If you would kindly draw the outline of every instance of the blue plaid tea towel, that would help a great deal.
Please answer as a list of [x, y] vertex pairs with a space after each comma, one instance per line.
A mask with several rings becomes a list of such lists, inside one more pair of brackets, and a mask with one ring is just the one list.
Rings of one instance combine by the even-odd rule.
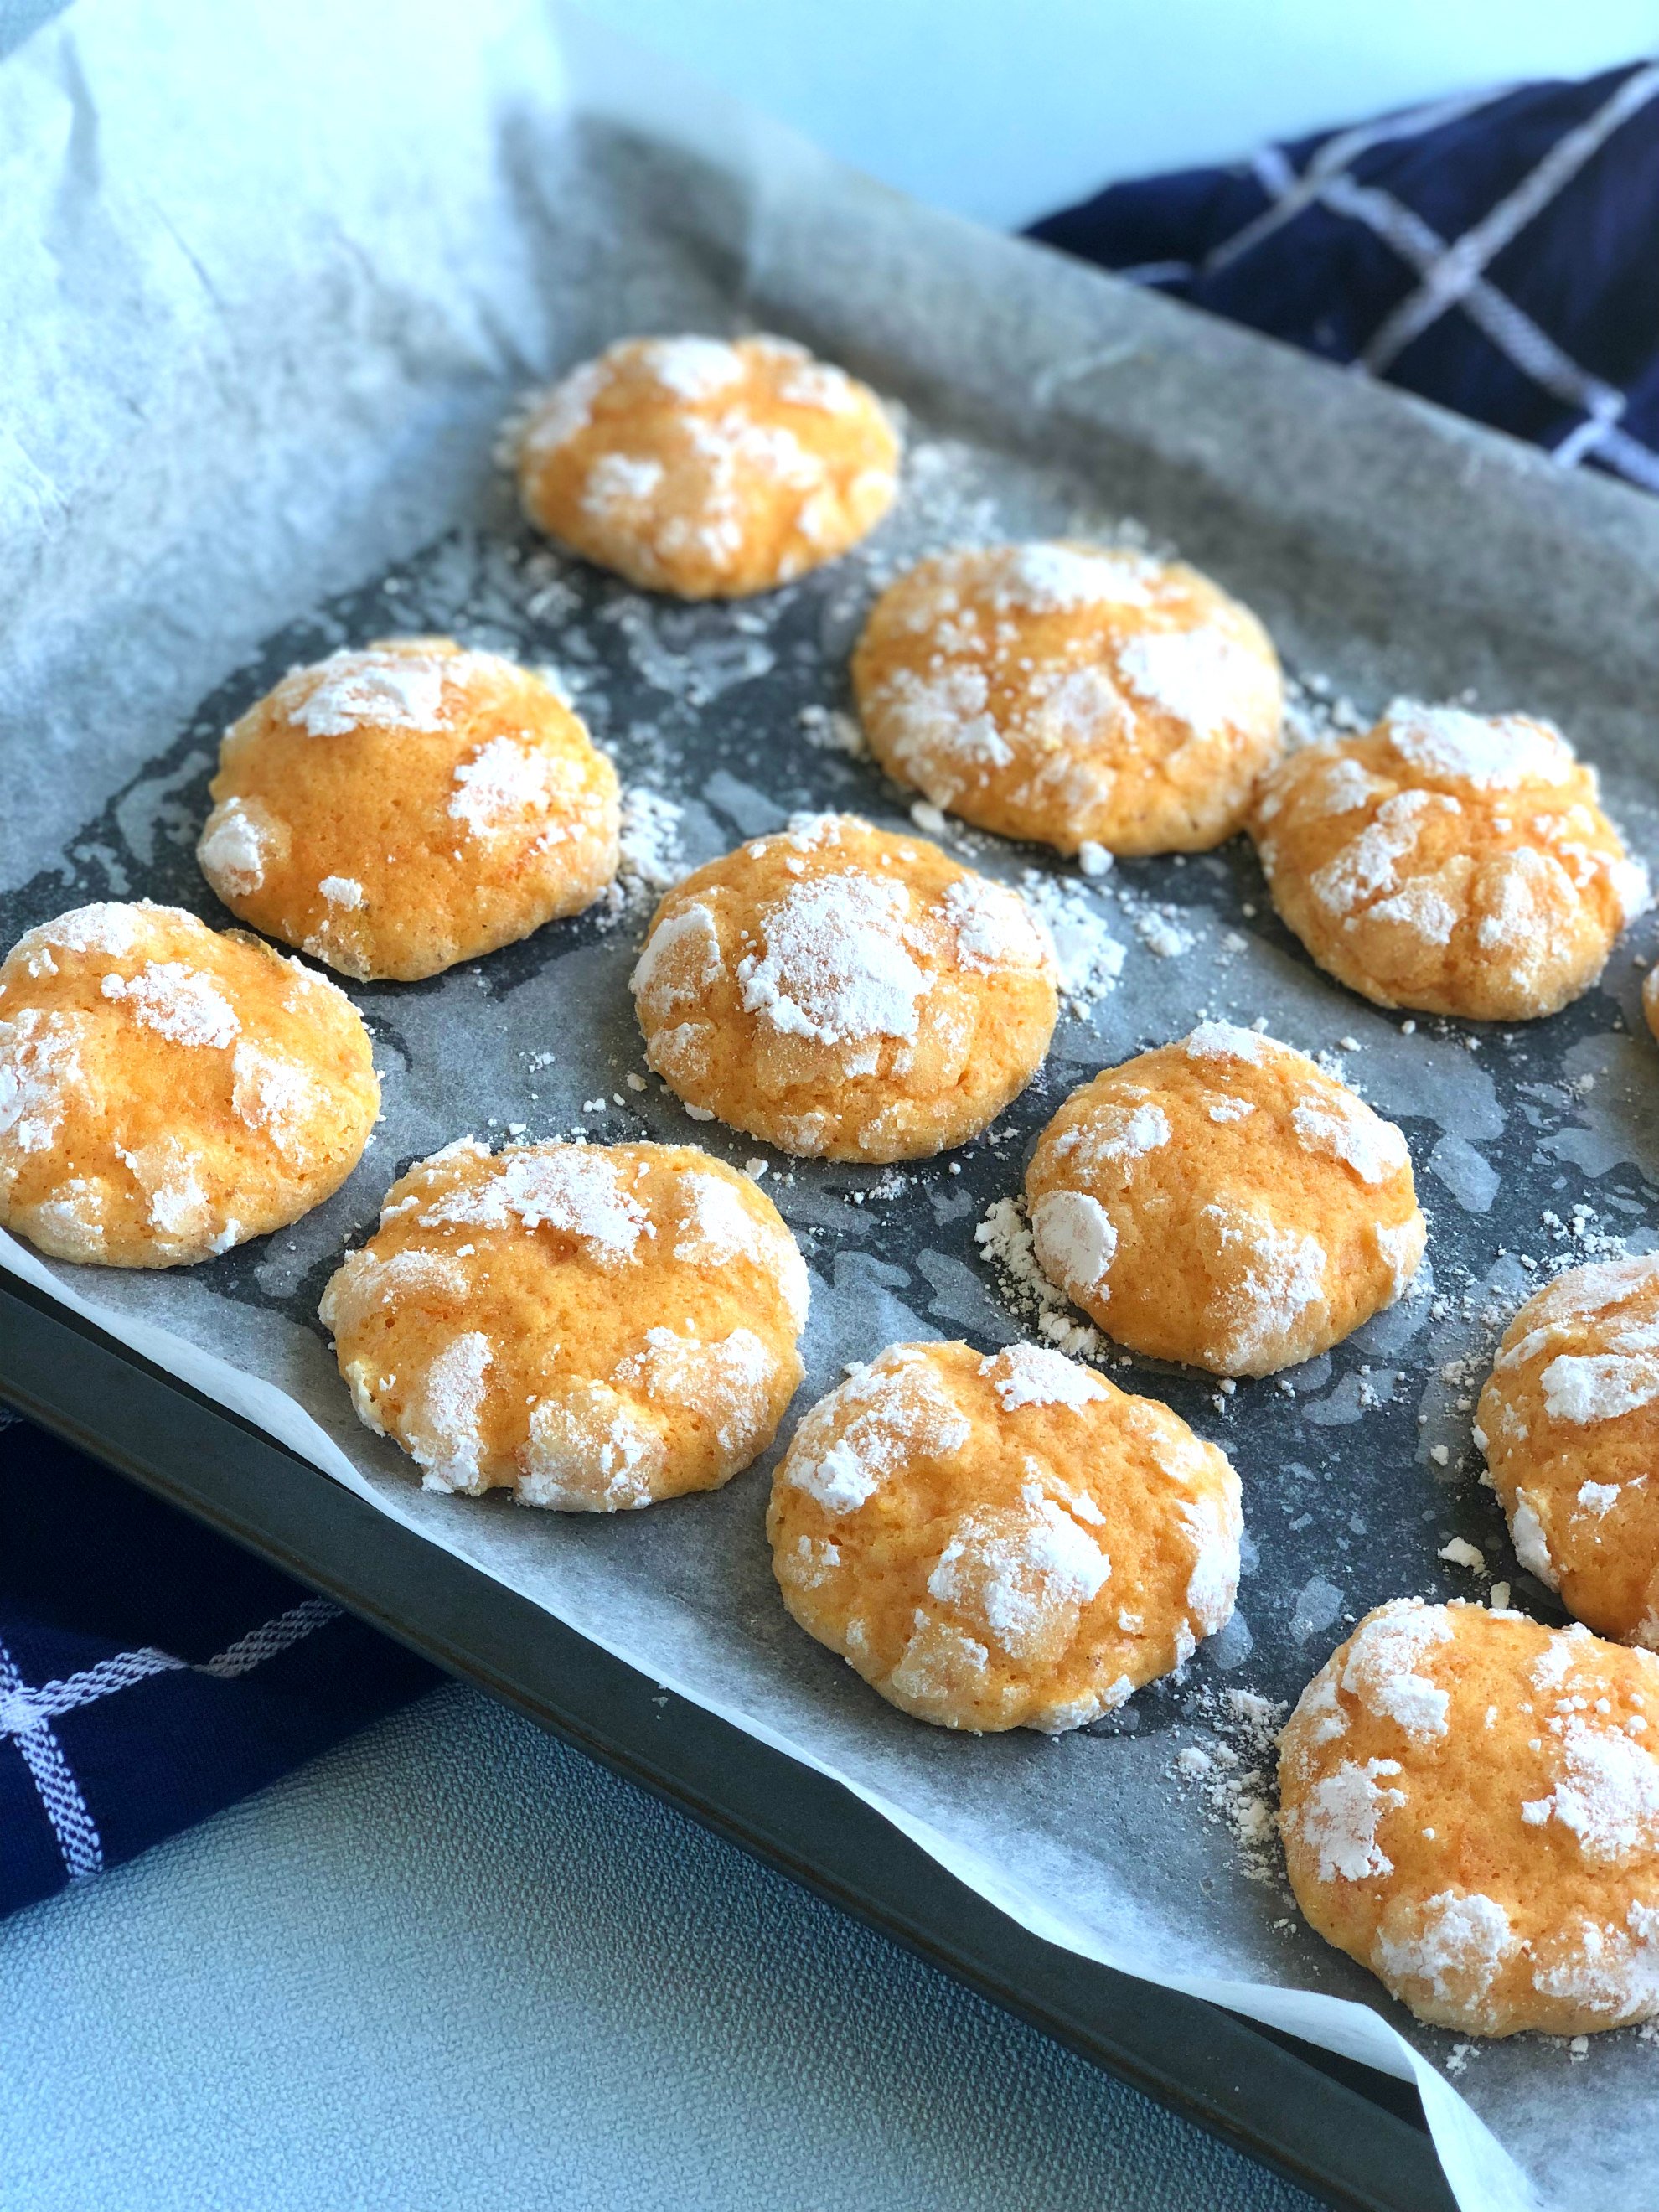
[[[1460, 98], [1261, 152], [1249, 163], [1124, 183], [1036, 226], [1033, 235], [1158, 289], [1545, 446], [1564, 467], [1589, 462], [1659, 491], [1659, 64], [1640, 64], [1578, 84], [1547, 83]], [[432, 1668], [21, 1420], [0, 1429], [0, 1912], [131, 1856], [263, 1784], [436, 1681]]]
[[1589, 461], [1650, 490], [1659, 490], [1659, 62], [1642, 62], [1579, 82], [1547, 82], [1449, 99], [1366, 124], [1264, 149], [1248, 162], [1120, 184], [1035, 226], [1030, 234], [1147, 285], [1545, 447], [1564, 467]]
[[18, 1907], [129, 1857], [245, 1796], [438, 1682], [437, 1670], [248, 1554], [25, 1421], [0, 1411], [0, 1912]]

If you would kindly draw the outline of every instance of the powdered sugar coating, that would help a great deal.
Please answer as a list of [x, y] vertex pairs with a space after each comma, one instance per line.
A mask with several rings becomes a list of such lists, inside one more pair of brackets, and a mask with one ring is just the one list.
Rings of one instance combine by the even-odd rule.
[[268, 864], [287, 852], [288, 834], [284, 824], [261, 799], [231, 797], [215, 807], [209, 817], [198, 847], [198, 856], [204, 875], [216, 891], [233, 896], [255, 891], [262, 886]]
[[1417, 1662], [1428, 1651], [1451, 1640], [1451, 1628], [1440, 1612], [1412, 1600], [1389, 1603], [1370, 1614], [1349, 1641], [1340, 1685], [1376, 1717], [1395, 1721], [1413, 1737], [1426, 1739], [1446, 1735], [1449, 1694], [1416, 1670]]
[[292, 672], [277, 689], [276, 700], [292, 726], [313, 737], [341, 737], [370, 726], [389, 726], [416, 732], [435, 732], [446, 725], [446, 686], [465, 679], [466, 664], [456, 665], [449, 654], [377, 647], [366, 649], [341, 648], [313, 669]]
[[[507, 1487], [524, 1504], [566, 1510], [622, 1511], [725, 1482], [768, 1443], [802, 1371], [797, 1346], [806, 1313], [805, 1266], [775, 1208], [750, 1180], [690, 1147], [556, 1144], [511, 1147], [498, 1156], [469, 1138], [418, 1164], [389, 1192], [378, 1234], [337, 1272], [319, 1308], [361, 1418], [400, 1443], [434, 1481], [471, 1495]], [[422, 1375], [470, 1378], [446, 1429]]]
[[1020, 1341], [982, 1360], [979, 1372], [991, 1381], [1003, 1410], [1011, 1413], [1025, 1405], [1062, 1405], [1075, 1410], [1087, 1404], [1105, 1400], [1109, 1393], [1100, 1377], [1087, 1367], [1046, 1346]]
[[104, 998], [122, 1001], [135, 1019], [174, 1043], [207, 1048], [223, 1048], [232, 1045], [240, 1031], [240, 1021], [229, 1002], [210, 977], [179, 961], [150, 961], [131, 979], [115, 972], [105, 975], [100, 988]]
[[1447, 1889], [1425, 1900], [1414, 1912], [1385, 1922], [1379, 1929], [1371, 1960], [1376, 1972], [1392, 1987], [1426, 1983], [1430, 2000], [1441, 2007], [1479, 2014], [1492, 1985], [1517, 1948], [1517, 1939], [1504, 1906], [1488, 1896]]
[[1449, 706], [1432, 706], [1398, 698], [1385, 711], [1383, 720], [1393, 750], [1418, 771], [1486, 790], [1516, 790], [1529, 783], [1560, 784], [1571, 780], [1576, 763], [1571, 749], [1553, 726], [1519, 715], [1482, 716]]
[[1058, 1734], [1120, 1706], [1139, 1684], [1176, 1666], [1231, 1616], [1238, 1574], [1242, 1522], [1237, 1477], [1220, 1451], [1200, 1442], [1165, 1406], [1127, 1397], [1102, 1377], [1045, 1347], [1024, 1343], [984, 1356], [961, 1344], [896, 1345], [854, 1373], [808, 1413], [775, 1479], [769, 1524], [779, 1584], [793, 1616], [902, 1710], [945, 1727], [975, 1729], [1028, 1726]]
[[454, 791], [447, 811], [474, 836], [487, 836], [507, 827], [526, 813], [544, 814], [558, 790], [560, 781], [555, 763], [539, 750], [504, 735], [489, 739], [453, 770]]
[[1115, 1224], [1099, 1200], [1085, 1192], [1061, 1188], [1044, 1194], [1031, 1205], [1031, 1227], [1036, 1256], [1047, 1275], [1075, 1298], [1104, 1304], [1109, 1295], [1109, 1270], [1117, 1249], [1118, 1233]]
[[915, 1037], [919, 1024], [917, 1000], [930, 988], [931, 979], [907, 949], [905, 937], [911, 902], [902, 886], [861, 874], [846, 873], [796, 885], [760, 916], [764, 951], [747, 956], [738, 969], [744, 1009], [761, 1015], [780, 1030], [835, 1046], [876, 1036]]
[[1322, 1880], [1359, 1881], [1394, 1872], [1394, 1864], [1378, 1844], [1376, 1830], [1382, 1814], [1407, 1802], [1407, 1794], [1392, 1780], [1402, 1771], [1397, 1760], [1371, 1759], [1364, 1764], [1345, 1759], [1315, 1784], [1306, 1801], [1285, 1817], [1301, 1843], [1315, 1855]]
[[943, 913], [955, 935], [958, 959], [963, 967], [979, 975], [1007, 967], [1052, 972], [1057, 962], [1054, 945], [1047, 927], [1016, 890], [981, 877], [965, 876], [949, 884], [942, 902]]

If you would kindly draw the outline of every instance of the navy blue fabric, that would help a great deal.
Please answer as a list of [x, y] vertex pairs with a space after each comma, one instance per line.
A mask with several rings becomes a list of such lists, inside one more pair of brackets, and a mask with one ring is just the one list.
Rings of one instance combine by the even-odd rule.
[[24, 1905], [202, 1820], [436, 1684], [433, 1668], [205, 1528], [27, 1422], [0, 1412], [0, 1913]]
[[1249, 162], [1119, 184], [1034, 226], [1031, 235], [1178, 298], [1407, 389], [1549, 449], [1567, 466], [1586, 461], [1659, 491], [1659, 67], [1649, 61], [1577, 82], [1543, 82], [1457, 100], [1265, 149]]

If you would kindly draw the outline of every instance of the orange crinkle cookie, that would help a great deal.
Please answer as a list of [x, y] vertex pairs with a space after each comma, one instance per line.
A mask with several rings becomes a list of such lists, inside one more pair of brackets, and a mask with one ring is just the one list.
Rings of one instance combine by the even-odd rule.
[[1036, 1255], [1045, 1273], [1114, 1338], [1136, 1350], [1232, 1376], [1266, 1375], [1324, 1352], [1401, 1294], [1415, 1273], [1426, 1238], [1403, 1133], [1304, 1055], [1255, 1030], [1207, 1021], [1182, 1039], [1107, 1070], [1072, 1094], [1044, 1130], [1026, 1175], [1026, 1193]]
[[790, 341], [767, 336], [726, 339], [687, 336], [621, 341], [575, 370], [532, 405], [516, 437], [519, 483], [524, 507], [532, 522], [576, 553], [643, 587], [691, 599], [744, 596], [778, 586], [842, 554], [873, 528], [891, 505], [897, 486], [899, 441], [882, 404], [866, 386]]
[[217, 895], [240, 917], [356, 979], [418, 980], [520, 939], [548, 921], [586, 909], [612, 880], [617, 866], [619, 805], [617, 775], [580, 720], [544, 679], [494, 653], [465, 650], [447, 638], [403, 638], [345, 650], [291, 672], [225, 733], [198, 859]]
[[1318, 964], [1377, 1004], [1491, 1021], [1533, 1018], [1557, 1012], [1595, 981], [1621, 929], [1649, 903], [1649, 879], [1600, 805], [1597, 777], [1552, 726], [1522, 714], [1489, 716], [1399, 700], [1367, 735], [1294, 752], [1263, 786], [1251, 825], [1274, 905]]
[[1571, 2037], [1659, 2015], [1659, 1658], [1595, 1638], [1583, 1627], [1554, 1632], [1513, 1612], [1405, 1598], [1370, 1613], [1305, 1689], [1280, 1741], [1281, 1825], [1291, 1885], [1302, 1910], [1322, 1936], [1370, 1968], [1422, 2021], [1468, 2033], [1501, 2036], [1528, 2030]]
[[1090, 1368], [1027, 1342], [986, 1356], [958, 1342], [896, 1345], [860, 1367], [807, 1413], [775, 1476], [768, 1528], [783, 1601], [797, 1621], [902, 1711], [947, 1728], [976, 1732], [1024, 1726], [1058, 1735], [1115, 1711], [1140, 1686], [1176, 1668], [1231, 1618], [1239, 1571], [1242, 1521], [1238, 1480], [1227, 1457], [1160, 1402], [1127, 1395]]
[[358, 1162], [380, 1109], [368, 1033], [348, 999], [324, 978], [240, 932], [216, 933], [182, 909], [142, 902], [86, 905], [27, 932], [0, 968], [0, 1220], [55, 1258], [150, 1268], [189, 1264], [289, 1224], [335, 1192]]
[[391, 1436], [421, 1467], [424, 1488], [477, 1497], [501, 1487], [526, 1504], [586, 1511], [619, 1511], [725, 1484], [768, 1445], [802, 1375], [798, 1344], [808, 1308], [807, 1273], [798, 1248], [772, 1203], [750, 1179], [693, 1147], [549, 1143], [491, 1152], [469, 1137], [412, 1167], [388, 1192], [376, 1233], [336, 1272], [319, 1308], [360, 1418], [375, 1432]]
[[1648, 1255], [1569, 1270], [1529, 1298], [1514, 1315], [1479, 1401], [1475, 1431], [1522, 1565], [1560, 1596], [1574, 1614], [1606, 1636], [1659, 1649], [1659, 1499], [1651, 1480], [1659, 1460], [1659, 1255]]
[[1056, 958], [1047, 929], [1015, 890], [966, 870], [924, 839], [881, 831], [851, 816], [799, 816], [784, 833], [754, 841], [694, 872], [662, 901], [631, 979], [650, 1064], [696, 1116], [711, 1116], [802, 1156], [886, 1161], [928, 1156], [978, 1133], [1024, 1089], [1044, 1058], [1058, 1013]]
[[1198, 572], [1124, 548], [1056, 541], [957, 550], [926, 559], [885, 590], [870, 613], [852, 667], [861, 720], [874, 757], [897, 779], [975, 824], [1008, 836], [1044, 842], [1069, 855], [1090, 847], [1123, 855], [1207, 849], [1242, 827], [1256, 780], [1279, 750], [1283, 686], [1273, 646], [1255, 617]]

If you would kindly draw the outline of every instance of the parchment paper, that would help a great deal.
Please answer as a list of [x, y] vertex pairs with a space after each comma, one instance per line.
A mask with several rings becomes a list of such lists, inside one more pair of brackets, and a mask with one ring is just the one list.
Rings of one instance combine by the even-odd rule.
[[[88, 898], [151, 895], [225, 921], [191, 857], [218, 730], [292, 661], [392, 631], [441, 629], [558, 668], [629, 786], [675, 803], [680, 866], [816, 805], [902, 823], [905, 797], [825, 738], [860, 617], [879, 580], [921, 550], [965, 538], [1134, 527], [1201, 562], [1259, 609], [1306, 684], [1304, 716], [1373, 710], [1396, 690], [1551, 712], [1597, 760], [1637, 849], [1659, 855], [1650, 732], [1659, 680], [1659, 508], [1033, 249], [915, 208], [570, 19], [492, 0], [210, 7], [205, 0], [83, 0], [0, 70], [0, 593], [8, 808], [0, 825], [3, 939]], [[972, 1234], [1064, 1092], [1099, 1066], [1222, 1013], [1323, 1053], [1409, 1134], [1431, 1224], [1432, 1284], [1310, 1368], [1224, 1395], [1204, 1377], [1113, 1355], [1119, 1380], [1165, 1396], [1240, 1466], [1251, 1539], [1239, 1618], [1174, 1680], [1072, 1738], [955, 1739], [893, 1713], [783, 1614], [763, 1546], [764, 1467], [715, 1496], [605, 1522], [427, 1495], [352, 1416], [313, 1310], [325, 1279], [402, 1164], [465, 1131], [696, 1139], [740, 1163], [765, 1149], [686, 1117], [642, 1067], [624, 981], [660, 867], [637, 836], [627, 900], [424, 985], [354, 988], [386, 1075], [386, 1117], [347, 1188], [290, 1231], [191, 1271], [151, 1275], [50, 1267], [9, 1239], [0, 1260], [645, 1672], [854, 1789], [973, 1887], [1049, 1939], [1416, 2079], [1461, 2203], [1637, 2209], [1651, 2203], [1659, 2053], [1637, 2033], [1455, 2050], [1305, 1929], [1263, 1839], [1259, 1771], [1271, 1722], [1361, 1612], [1392, 1594], [1477, 1595], [1498, 1578], [1546, 1618], [1553, 1601], [1517, 1569], [1468, 1447], [1469, 1407], [1493, 1329], [1551, 1267], [1658, 1242], [1659, 1073], [1636, 1006], [1641, 924], [1598, 991], [1541, 1030], [1508, 1033], [1388, 1018], [1325, 981], [1273, 919], [1248, 851], [1121, 866], [1097, 888], [1036, 852], [951, 832], [974, 864], [1060, 899], [1070, 941], [1109, 933], [1126, 953], [1117, 988], [1062, 1024], [1043, 1073], [995, 1131], [959, 1158], [896, 1173], [771, 1161], [769, 1181], [814, 1271], [805, 1407], [853, 1359], [904, 1335], [1005, 1342], [1024, 1328]], [[757, 326], [793, 332], [872, 380], [907, 410], [911, 444], [901, 509], [868, 546], [830, 571], [736, 611], [654, 603], [536, 546], [489, 462], [492, 434], [516, 395], [623, 331]], [[1439, 1556], [1453, 1536], [1481, 1548], [1484, 1574]]]

